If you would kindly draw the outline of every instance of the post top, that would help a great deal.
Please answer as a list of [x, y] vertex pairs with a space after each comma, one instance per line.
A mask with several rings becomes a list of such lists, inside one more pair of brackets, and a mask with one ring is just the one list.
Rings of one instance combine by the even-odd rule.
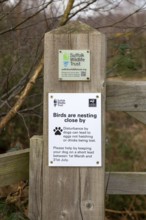
[[70, 22], [65, 25], [51, 31], [51, 33], [56, 34], [64, 34], [79, 33], [85, 33], [98, 32], [98, 31], [90, 26], [89, 26], [86, 24], [79, 21], [73, 21], [71, 22]]

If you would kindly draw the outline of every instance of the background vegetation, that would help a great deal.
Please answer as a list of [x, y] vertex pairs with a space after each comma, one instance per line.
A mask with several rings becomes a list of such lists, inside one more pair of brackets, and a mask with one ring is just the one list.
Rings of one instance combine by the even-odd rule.
[[[145, 79], [146, 75], [146, 34], [145, 30], [146, 24], [146, 1], [142, 0], [119, 0], [115, 1], [111, 0], [100, 1], [92, 0], [65, 1], [55, 0], [31, 0], [27, 1], [21, 0], [14, 1], [4, 0], [0, 0], [0, 44], [1, 48], [0, 53], [0, 80], [1, 84], [0, 91], [0, 119], [7, 117], [8, 113], [20, 98], [25, 87], [37, 68], [43, 53], [43, 47], [44, 33], [64, 24], [72, 19], [77, 19], [86, 23], [106, 34], [108, 43], [107, 66], [107, 78], [136, 79]], [[139, 123], [134, 119], [124, 113], [108, 112], [107, 119], [106, 169], [109, 171], [146, 171], [145, 158], [145, 147], [146, 139], [145, 134], [146, 130], [145, 126]], [[37, 80], [33, 88], [26, 98], [23, 104], [8, 122], [2, 127], [0, 121], [0, 153], [27, 148], [29, 145], [29, 138], [34, 135], [42, 134], [42, 114], [43, 92], [43, 69]], [[6, 187], [0, 190], [0, 219], [5, 220], [20, 220], [27, 219], [27, 203], [28, 198], [27, 193], [28, 183], [19, 183], [18, 185]], [[146, 200], [144, 196], [108, 196], [106, 199], [106, 213], [107, 219], [118, 219], [122, 220], [133, 219], [137, 220], [146, 218], [144, 211], [146, 204]], [[67, 15], [65, 11], [67, 4], [72, 2], [71, 9]], [[23, 193], [19, 193], [21, 188]]]

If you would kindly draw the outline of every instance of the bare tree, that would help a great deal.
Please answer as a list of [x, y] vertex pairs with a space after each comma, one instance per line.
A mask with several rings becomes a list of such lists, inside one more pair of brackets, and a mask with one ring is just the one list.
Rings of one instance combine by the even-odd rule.
[[[1, 47], [0, 66], [1, 64], [0, 77], [1, 84], [0, 91], [0, 115], [1, 119], [0, 124], [0, 131], [2, 131], [14, 117], [18, 116], [22, 121], [29, 137], [33, 132], [31, 132], [32, 127], [29, 118], [32, 117], [35, 122], [39, 124], [38, 128], [40, 128], [42, 113], [42, 91], [43, 77], [42, 73], [43, 67], [43, 41], [44, 33], [56, 27], [64, 25], [72, 18], [82, 20], [107, 34], [111, 39], [111, 34], [122, 30], [138, 32], [140, 30], [145, 30], [145, 16], [144, 12], [146, 5], [146, 1], [114, 0], [83, 0], [62, 0], [64, 1], [57, 0], [29, 1], [19, 0], [12, 4], [7, 0], [2, 0], [0, 3], [0, 37]], [[124, 9], [130, 6], [131, 10], [129, 11]], [[39, 132], [37, 129], [34, 132]]]

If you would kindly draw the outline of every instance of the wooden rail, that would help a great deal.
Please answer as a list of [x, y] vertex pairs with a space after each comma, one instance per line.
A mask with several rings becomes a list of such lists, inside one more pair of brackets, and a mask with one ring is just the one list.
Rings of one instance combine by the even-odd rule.
[[143, 123], [146, 124], [146, 82], [144, 81], [127, 81], [123, 80], [117, 81], [108, 80], [106, 83], [106, 90], [107, 88], [106, 99], [107, 101], [106, 106], [108, 111], [112, 110], [117, 111], [122, 111], [126, 112], [130, 115], [138, 120]]
[[28, 179], [29, 175], [29, 149], [24, 149], [26, 150], [21, 150], [13, 152], [11, 152], [3, 154], [0, 155], [0, 187], [12, 184], [17, 182], [21, 180], [25, 180]]
[[116, 195], [146, 195], [146, 173], [144, 172], [112, 172], [110, 173], [106, 172], [106, 175], [105, 194]]
[[119, 81], [107, 81], [107, 110], [123, 111], [130, 112], [130, 111], [135, 112], [145, 112], [146, 110], [146, 82], [144, 81], [126, 81], [123, 80]]

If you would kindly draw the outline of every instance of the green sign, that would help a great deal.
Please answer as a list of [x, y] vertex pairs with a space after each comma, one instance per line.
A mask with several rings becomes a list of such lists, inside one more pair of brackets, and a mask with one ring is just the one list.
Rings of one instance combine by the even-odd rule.
[[59, 50], [59, 80], [72, 81], [86, 81], [90, 80], [90, 51], [88, 50]]

